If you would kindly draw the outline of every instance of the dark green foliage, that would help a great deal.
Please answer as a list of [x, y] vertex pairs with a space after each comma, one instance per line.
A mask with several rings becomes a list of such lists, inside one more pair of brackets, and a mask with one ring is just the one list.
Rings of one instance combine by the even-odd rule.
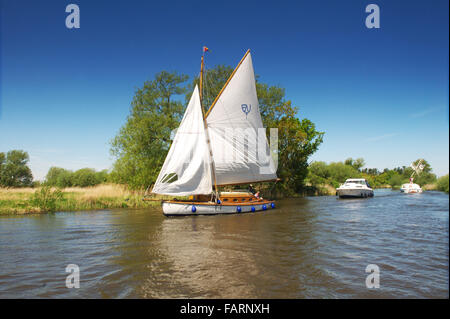
[[97, 172], [96, 173], [96, 178], [97, 184], [100, 184], [108, 182], [110, 179], [110, 174], [109, 174], [107, 169], [104, 169], [104, 170]]
[[437, 181], [437, 185], [436, 185], [438, 190], [443, 191], [447, 193], [449, 193], [449, 176], [447, 173], [447, 175], [440, 177]]
[[[398, 167], [391, 170], [386, 168], [381, 173], [374, 169], [363, 169], [363, 177], [371, 181], [373, 186], [378, 187], [388, 185], [394, 188], [399, 188], [403, 184], [408, 182], [414, 171], [411, 167], [401, 166], [403, 167]], [[436, 181], [436, 176], [431, 172], [432, 170], [430, 164], [426, 160], [422, 160], [424, 167], [423, 171], [413, 175], [414, 179], [414, 182], [422, 186], [429, 184], [434, 184]], [[420, 160], [419, 158], [412, 164], [417, 165]]]
[[33, 177], [30, 169], [27, 164], [29, 160], [29, 156], [28, 153], [21, 150], [11, 150], [5, 156], [5, 153], [0, 153], [0, 186], [5, 187], [23, 187], [32, 185]]
[[400, 175], [396, 173], [394, 173], [390, 175], [386, 181], [386, 185], [387, 184], [393, 187], [397, 187], [401, 186], [404, 181], [404, 178]]
[[[432, 184], [436, 182], [436, 175], [432, 173], [432, 170], [431, 165], [425, 160], [423, 158], [421, 163], [424, 167], [422, 171], [417, 175], [416, 173], [414, 176], [414, 182], [420, 185]], [[418, 164], [421, 159], [418, 159], [413, 163], [416, 167]]]
[[377, 168], [363, 168], [365, 169], [361, 169], [361, 172], [366, 174], [373, 175], [379, 175], [380, 173]]
[[[205, 73], [203, 87], [203, 98], [202, 103], [206, 113], [221, 90], [226, 82], [233, 71], [233, 67], [222, 65], [218, 65], [214, 68], [205, 70]], [[195, 85], [199, 85], [199, 78], [198, 76], [187, 86], [187, 92], [185, 100], [186, 106], [190, 99], [195, 86]]]
[[314, 162], [310, 164], [308, 171], [307, 182], [314, 186], [326, 184], [332, 185], [334, 187], [338, 187], [340, 183], [344, 183], [346, 179], [351, 178], [356, 178], [361, 177], [361, 173], [346, 160], [347, 164], [340, 162], [334, 162], [327, 164], [324, 162]]
[[356, 170], [361, 171], [361, 169], [365, 164], [365, 162], [363, 158], [359, 158], [354, 160], [355, 159], [349, 158], [344, 161], [345, 166], [346, 165], [351, 166], [356, 169]]
[[300, 120], [293, 116], [284, 116], [274, 123], [278, 130], [278, 137], [279, 141], [278, 150], [278, 167], [277, 174], [282, 181], [277, 184], [277, 188], [283, 191], [285, 195], [292, 195], [301, 191], [304, 186], [304, 181], [308, 173], [308, 158], [316, 151], [323, 140], [323, 132], [316, 131], [315, 126], [312, 122], [307, 119]]
[[73, 186], [84, 187], [93, 186], [99, 184], [100, 184], [100, 182], [97, 178], [95, 170], [90, 168], [84, 168], [74, 172], [72, 177], [73, 185]]
[[61, 188], [70, 187], [73, 185], [72, 176], [73, 173], [70, 171], [62, 168], [56, 167], [51, 167], [48, 172], [46, 176], [46, 185], [59, 187]]

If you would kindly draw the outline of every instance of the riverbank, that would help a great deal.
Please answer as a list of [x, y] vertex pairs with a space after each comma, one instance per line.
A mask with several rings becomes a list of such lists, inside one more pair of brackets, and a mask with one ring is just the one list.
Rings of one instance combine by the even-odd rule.
[[102, 209], [123, 208], [143, 208], [158, 205], [164, 198], [161, 196], [153, 197], [152, 200], [143, 201], [143, 191], [130, 191], [125, 185], [109, 184], [102, 184], [91, 187], [74, 187], [61, 189], [45, 187], [33, 188], [0, 188], [0, 215], [15, 214], [23, 214], [42, 213], [52, 211], [73, 211]]
[[[122, 208], [143, 208], [159, 206], [162, 200], [171, 198], [167, 196], [153, 195], [144, 201], [144, 191], [137, 191], [129, 190], [125, 185], [113, 184], [100, 184], [100, 185], [89, 187], [73, 187], [60, 189], [47, 187], [25, 188], [0, 188], [0, 215], [36, 214], [57, 211], [77, 211]], [[336, 188], [328, 184], [313, 185], [307, 184], [303, 192], [292, 197], [315, 196], [336, 196]], [[277, 199], [286, 198], [281, 194], [274, 193], [269, 196], [270, 190], [261, 189], [262, 193], [270, 197]], [[432, 184], [422, 186], [425, 191], [433, 190], [440, 191], [438, 185]], [[376, 188], [396, 188], [389, 185], [384, 185]]]

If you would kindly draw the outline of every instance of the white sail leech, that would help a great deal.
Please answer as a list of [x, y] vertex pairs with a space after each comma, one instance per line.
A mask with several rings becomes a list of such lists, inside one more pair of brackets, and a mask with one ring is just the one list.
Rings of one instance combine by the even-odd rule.
[[210, 156], [206, 140], [206, 135], [198, 87], [196, 86], [193, 93], [169, 151], [152, 191], [152, 193], [183, 196], [201, 194], [210, 194], [212, 191], [212, 182]]
[[276, 169], [270, 154], [268, 144], [259, 109], [259, 104], [256, 91], [256, 85], [250, 52], [244, 59], [211, 110], [206, 119], [214, 162], [217, 185], [236, 184], [272, 180], [276, 180]]

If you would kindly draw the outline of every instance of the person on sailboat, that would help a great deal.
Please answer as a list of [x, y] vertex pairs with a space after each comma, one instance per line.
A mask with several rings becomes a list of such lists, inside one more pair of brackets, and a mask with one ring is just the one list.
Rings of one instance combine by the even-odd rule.
[[252, 185], [253, 184], [250, 184], [248, 190], [251, 193], [257, 198], [259, 198], [260, 192], [255, 190]]

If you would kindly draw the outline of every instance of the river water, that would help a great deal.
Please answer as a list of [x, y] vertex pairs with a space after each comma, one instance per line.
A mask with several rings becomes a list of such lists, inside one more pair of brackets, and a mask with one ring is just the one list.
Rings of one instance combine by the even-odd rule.
[[[264, 212], [235, 215], [201, 216], [168, 218], [163, 216], [161, 209], [68, 212], [40, 215], [0, 217], [0, 298], [449, 298], [449, 198], [447, 194], [437, 192], [409, 195], [389, 190], [376, 190], [374, 198], [342, 200], [332, 196], [281, 200], [277, 202], [277, 209]], [[80, 289], [66, 287], [66, 267], [69, 263], [79, 266]], [[366, 266], [373, 263], [379, 267], [379, 288], [367, 289], [366, 284]]]

